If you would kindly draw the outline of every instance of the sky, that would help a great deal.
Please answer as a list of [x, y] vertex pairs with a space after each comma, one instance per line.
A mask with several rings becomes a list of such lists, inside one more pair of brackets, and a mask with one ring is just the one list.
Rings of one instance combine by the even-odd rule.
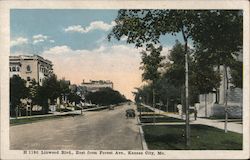
[[[135, 87], [140, 87], [142, 84], [142, 77], [141, 79], [142, 70], [139, 69], [141, 60], [140, 53], [141, 49], [136, 48], [131, 44], [127, 44], [124, 37], [121, 41], [113, 40], [109, 42], [107, 37], [115, 23], [114, 21], [119, 10], [81, 9], [83, 10], [73, 9], [12, 9], [10, 12], [10, 47], [11, 55], [39, 55], [52, 61], [54, 72], [59, 78], [64, 78], [71, 81], [72, 84], [80, 84], [83, 80], [87, 81], [92, 80], [111, 80], [114, 84], [114, 89], [125, 95], [129, 99], [133, 100], [133, 96], [132, 92], [135, 91]], [[160, 38], [163, 48], [162, 54], [166, 56], [177, 38], [181, 42], [183, 41], [179, 33], [175, 36], [167, 35]]]

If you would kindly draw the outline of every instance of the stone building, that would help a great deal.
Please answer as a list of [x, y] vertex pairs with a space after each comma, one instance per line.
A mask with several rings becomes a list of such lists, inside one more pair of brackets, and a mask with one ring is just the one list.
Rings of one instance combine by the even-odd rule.
[[29, 85], [33, 79], [41, 85], [43, 84], [43, 82], [44, 78], [49, 76], [49, 75], [53, 73], [53, 69], [52, 66], [53, 66], [52, 62], [40, 56], [36, 55], [28, 56], [30, 55], [19, 55], [17, 56], [10, 56], [9, 59], [9, 65], [10, 77], [12, 77], [14, 75], [18, 75], [23, 79], [27, 81], [27, 86], [29, 86]]

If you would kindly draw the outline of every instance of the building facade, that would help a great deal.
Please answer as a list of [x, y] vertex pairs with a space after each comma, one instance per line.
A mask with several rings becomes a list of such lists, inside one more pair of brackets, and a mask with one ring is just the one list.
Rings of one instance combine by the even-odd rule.
[[31, 56], [25, 55], [20, 55], [18, 56], [10, 56], [9, 59], [9, 65], [10, 77], [14, 76], [12, 75], [17, 75], [21, 77], [22, 79], [26, 80], [27, 84], [25, 85], [29, 86], [29, 85], [33, 79], [40, 85], [42, 85], [45, 78], [52, 74], [53, 72], [53, 66], [52, 62], [40, 56], [36, 55]]
[[108, 80], [107, 81], [101, 80], [95, 81], [97, 80], [90, 80], [90, 82], [84, 82], [84, 79], [82, 83], [81, 82], [81, 87], [84, 87], [85, 88], [87, 92], [94, 92], [98, 91], [102, 88], [109, 88], [113, 89], [113, 82], [112, 82]]

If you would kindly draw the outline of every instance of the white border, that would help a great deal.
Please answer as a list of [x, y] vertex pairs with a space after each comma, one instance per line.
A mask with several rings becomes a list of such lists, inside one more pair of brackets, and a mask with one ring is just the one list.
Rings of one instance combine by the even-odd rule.
[[[245, 159], [249, 158], [249, 115], [250, 111], [249, 106], [249, 61], [249, 3], [247, 0], [203, 0], [192, 0], [188, 1], [180, 0], [165, 1], [161, 0], [150, 1], [146, 0], [129, 0], [125, 1], [117, 0], [104, 0], [80, 1], [76, 0], [72, 1], [63, 1], [57, 0], [51, 1], [45, 0], [41, 1], [23, 0], [19, 1], [14, 0], [10, 1], [0, 1], [0, 51], [0, 83], [1, 87], [0, 89], [1, 97], [0, 101], [1, 117], [1, 159], [69, 159], [73, 158], [76, 159], [205, 159]], [[9, 108], [8, 110], [9, 102], [9, 71], [8, 67], [9, 63], [10, 41], [9, 14], [10, 9], [24, 9], [113, 9], [130, 8], [137, 9], [141, 8], [154, 9], [229, 9], [244, 9], [244, 30], [243, 55], [244, 65], [243, 112], [243, 151], [230, 151], [220, 150], [208, 151], [168, 150], [164, 151], [166, 156], [134, 156], [126, 156], [122, 157], [112, 156], [80, 156], [76, 155], [72, 156], [58, 155], [42, 155], [38, 156], [34, 155], [24, 155], [22, 151], [9, 150]]]

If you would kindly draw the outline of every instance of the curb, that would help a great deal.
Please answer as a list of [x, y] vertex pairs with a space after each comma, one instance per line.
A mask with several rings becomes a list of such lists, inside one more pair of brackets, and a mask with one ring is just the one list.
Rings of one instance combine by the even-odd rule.
[[141, 124], [139, 117], [137, 117], [137, 119], [139, 127], [139, 131], [141, 139], [142, 146], [142, 150], [148, 150], [148, 148], [147, 144], [145, 140], [144, 134]]

